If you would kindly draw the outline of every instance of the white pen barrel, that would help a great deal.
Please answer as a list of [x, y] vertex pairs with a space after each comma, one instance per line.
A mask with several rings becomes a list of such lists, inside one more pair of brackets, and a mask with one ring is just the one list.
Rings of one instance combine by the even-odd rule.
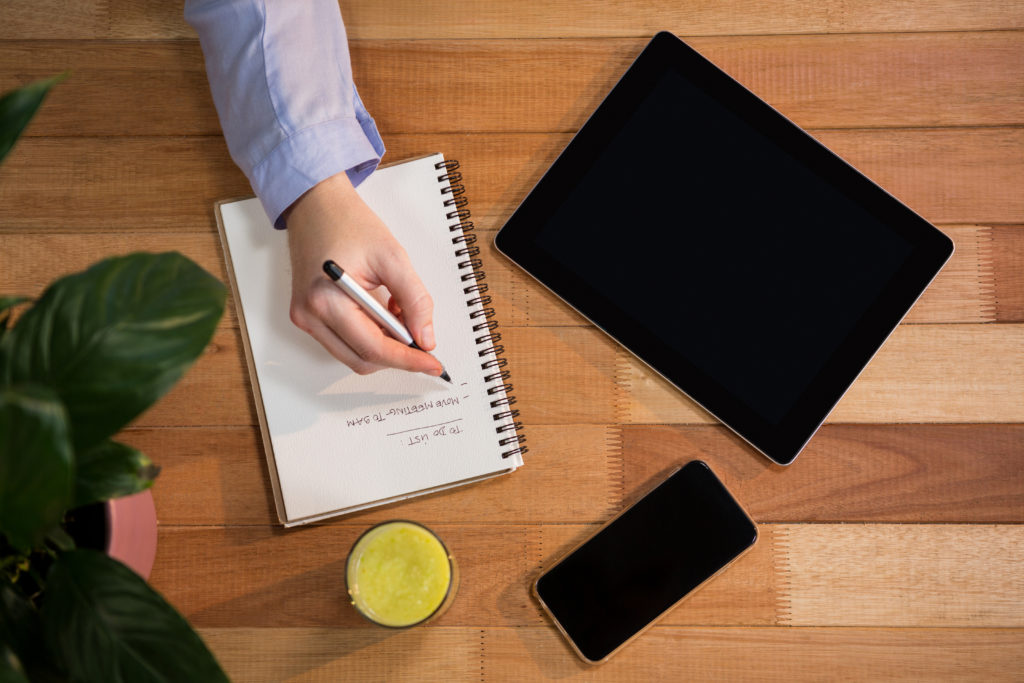
[[347, 273], [343, 273], [336, 282], [348, 295], [358, 302], [365, 312], [394, 337], [407, 345], [412, 344], [414, 340], [400, 321], [382, 304], [365, 290], [353, 279]]

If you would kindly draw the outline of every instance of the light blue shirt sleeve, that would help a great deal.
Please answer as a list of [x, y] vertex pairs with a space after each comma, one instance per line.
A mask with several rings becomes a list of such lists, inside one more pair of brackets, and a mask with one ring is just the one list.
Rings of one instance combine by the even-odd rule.
[[274, 227], [285, 228], [282, 213], [301, 195], [326, 178], [345, 171], [356, 186], [374, 171], [386, 150], [374, 122], [365, 109], [353, 83], [346, 35], [337, 0], [186, 0], [184, 17], [199, 35], [212, 94], [231, 156], [249, 179]]

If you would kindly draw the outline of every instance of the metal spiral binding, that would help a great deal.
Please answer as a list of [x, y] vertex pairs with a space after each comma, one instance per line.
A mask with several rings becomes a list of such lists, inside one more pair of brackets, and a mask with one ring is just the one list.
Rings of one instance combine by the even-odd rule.
[[456, 221], [449, 226], [449, 232], [460, 232], [450, 240], [458, 247], [453, 254], [458, 257], [457, 268], [461, 271], [460, 278], [465, 285], [463, 291], [467, 296], [467, 306], [473, 309], [468, 316], [473, 322], [472, 332], [482, 333], [475, 338], [476, 345], [483, 347], [478, 351], [482, 369], [488, 371], [483, 380], [489, 384], [486, 395], [496, 397], [489, 404], [492, 409], [501, 409], [493, 414], [494, 421], [503, 423], [495, 427], [496, 434], [503, 435], [498, 441], [500, 447], [513, 446], [501, 453], [502, 459], [529, 451], [524, 444], [525, 436], [519, 433], [523, 426], [522, 422], [516, 420], [521, 413], [512, 407], [517, 401], [511, 394], [514, 386], [509, 382], [510, 372], [506, 369], [507, 361], [504, 357], [504, 346], [497, 343], [501, 340], [497, 320], [491, 320], [496, 313], [490, 306], [492, 299], [487, 293], [488, 289], [478, 246], [473, 223], [469, 221], [470, 216], [458, 160], [446, 160], [435, 164], [435, 169], [443, 172], [438, 177], [438, 183], [447, 183], [441, 188], [447, 220]]

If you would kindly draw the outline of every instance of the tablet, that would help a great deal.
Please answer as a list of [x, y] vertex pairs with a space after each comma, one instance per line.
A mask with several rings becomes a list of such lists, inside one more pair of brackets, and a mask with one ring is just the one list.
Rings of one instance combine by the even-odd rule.
[[951, 240], [670, 33], [656, 35], [495, 237], [496, 248], [777, 464], [789, 464], [951, 255]]

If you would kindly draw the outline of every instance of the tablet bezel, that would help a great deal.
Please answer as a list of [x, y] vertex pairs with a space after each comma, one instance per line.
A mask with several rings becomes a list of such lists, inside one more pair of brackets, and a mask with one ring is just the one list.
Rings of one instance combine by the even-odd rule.
[[[789, 465], [953, 253], [953, 241], [669, 32], [661, 32], [655, 36], [496, 235], [495, 248], [520, 267], [774, 462]], [[676, 71], [846, 195], [911, 244], [911, 254], [787, 414], [778, 424], [765, 420], [666, 343], [647, 331], [584, 281], [534, 245], [537, 234], [667, 70]], [[650, 225], [625, 239], [652, 239]]]

